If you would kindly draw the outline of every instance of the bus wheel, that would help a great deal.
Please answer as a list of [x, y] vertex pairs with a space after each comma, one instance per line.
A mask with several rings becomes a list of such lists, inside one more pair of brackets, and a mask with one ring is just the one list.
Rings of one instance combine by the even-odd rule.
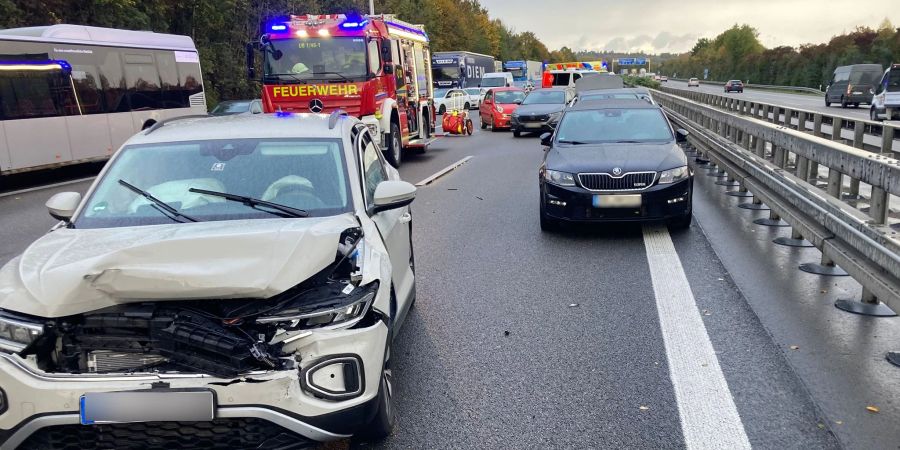
[[402, 151], [402, 144], [399, 125], [395, 122], [391, 122], [390, 133], [388, 141], [388, 146], [386, 156], [388, 162], [396, 168], [399, 168], [401, 163]]

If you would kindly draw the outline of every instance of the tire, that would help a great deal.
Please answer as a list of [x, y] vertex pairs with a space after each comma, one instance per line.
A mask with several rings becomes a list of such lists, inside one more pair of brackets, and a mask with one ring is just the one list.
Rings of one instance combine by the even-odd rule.
[[386, 347], [381, 379], [378, 396], [378, 408], [375, 415], [367, 427], [361, 434], [366, 438], [375, 441], [380, 441], [390, 436], [396, 422], [393, 400], [393, 385], [391, 363], [391, 337], [388, 337], [387, 347]]
[[464, 110], [468, 111], [469, 109], [470, 111], [470, 105], [469, 103], [465, 103], [464, 106]]
[[860, 103], [853, 103], [852, 106], [854, 109], [858, 109], [860, 105]]
[[841, 103], [841, 108], [846, 109], [849, 107], [849, 104], [844, 96], [841, 97], [840, 105]]
[[483, 116], [480, 116], [480, 128], [483, 130], [487, 128], [487, 124], [486, 121]]
[[689, 228], [691, 224], [692, 218], [692, 209], [684, 215], [678, 218], [670, 220], [669, 227], [674, 230], [685, 230]]
[[514, 137], [518, 138], [521, 137], [521, 132], [519, 130], [515, 129], [512, 132]]
[[438, 111], [438, 115], [444, 115], [446, 112], [446, 107], [445, 105], [441, 105]]
[[400, 167], [402, 156], [402, 143], [399, 125], [395, 122], [391, 122], [391, 131], [389, 136], [387, 150], [385, 156], [389, 163], [396, 168]]
[[831, 103], [830, 99], [829, 101], [826, 94], [825, 105], [826, 107], [830, 107], [832, 103]]
[[491, 126], [491, 130], [492, 132], [496, 132], [501, 131], [495, 127], [495, 121], [492, 115]]

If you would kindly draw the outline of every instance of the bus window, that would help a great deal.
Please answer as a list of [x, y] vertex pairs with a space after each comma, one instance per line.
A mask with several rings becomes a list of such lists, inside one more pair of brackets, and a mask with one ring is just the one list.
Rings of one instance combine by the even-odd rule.
[[132, 111], [140, 111], [161, 108], [162, 93], [158, 71], [151, 55], [125, 53], [125, 73], [129, 104]]
[[122, 65], [120, 52], [112, 49], [97, 49], [96, 51], [101, 55], [98, 59], [102, 62], [99, 67], [101, 87], [103, 91], [108, 112], [128, 112], [129, 108], [125, 97], [126, 91], [126, 84]]
[[[176, 53], [176, 59], [179, 77], [179, 81], [183, 105], [190, 106], [190, 96], [204, 92], [201, 79], [199, 60], [195, 62], [191, 62], [183, 55], [180, 61], [178, 53]], [[194, 58], [198, 57], [194, 54]]]
[[76, 65], [72, 64], [72, 82], [75, 87], [75, 92], [77, 93], [81, 114], [99, 114], [105, 112], [100, 86], [100, 81], [96, 67], [89, 65]]
[[161, 83], [162, 95], [161, 108], [181, 108], [190, 106], [182, 98], [174, 52], [168, 51], [158, 51], [155, 55]]
[[58, 65], [54, 68], [50, 61], [35, 61], [27, 63], [48, 68], [39, 70], [24, 70], [17, 68], [13, 65], [0, 66], [0, 112], [3, 120], [62, 116], [79, 114], [78, 107], [69, 80], [69, 76]]

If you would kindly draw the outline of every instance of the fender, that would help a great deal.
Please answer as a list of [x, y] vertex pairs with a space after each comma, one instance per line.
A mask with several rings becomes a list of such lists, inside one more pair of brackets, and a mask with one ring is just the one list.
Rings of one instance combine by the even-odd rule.
[[[381, 117], [379, 120], [379, 127], [382, 131], [383, 135], [390, 132], [390, 119], [393, 111], [397, 111], [397, 103], [395, 99], [389, 97], [384, 100], [381, 107]], [[402, 124], [401, 127], [402, 130]]]

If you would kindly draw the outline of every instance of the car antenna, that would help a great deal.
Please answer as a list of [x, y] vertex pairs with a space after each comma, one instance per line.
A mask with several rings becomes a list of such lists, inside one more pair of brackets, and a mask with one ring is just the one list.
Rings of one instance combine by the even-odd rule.
[[329, 129], [333, 129], [336, 125], [339, 118], [348, 116], [348, 114], [345, 110], [341, 109], [337, 109], [332, 112], [329, 117]]

